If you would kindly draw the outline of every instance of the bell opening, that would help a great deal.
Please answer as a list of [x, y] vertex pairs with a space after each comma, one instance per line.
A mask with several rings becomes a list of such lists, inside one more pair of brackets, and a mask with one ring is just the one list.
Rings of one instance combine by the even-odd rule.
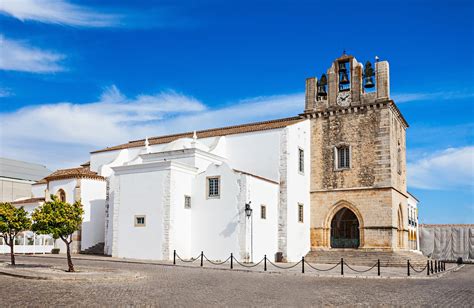
[[350, 70], [346, 66], [350, 63], [346, 61], [343, 62], [339, 62], [339, 67], [338, 65], [339, 73], [339, 91], [349, 91], [350, 89]]

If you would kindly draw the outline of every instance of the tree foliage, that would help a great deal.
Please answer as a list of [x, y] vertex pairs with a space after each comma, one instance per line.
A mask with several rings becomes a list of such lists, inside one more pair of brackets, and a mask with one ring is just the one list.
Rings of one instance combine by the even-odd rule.
[[31, 225], [31, 221], [28, 216], [28, 212], [22, 207], [17, 208], [10, 203], [0, 203], [0, 232], [5, 241], [6, 244], [10, 246], [11, 262], [12, 265], [15, 265], [14, 246], [15, 237], [21, 232], [30, 229]]
[[61, 201], [57, 196], [51, 195], [51, 201], [45, 202], [42, 206], [35, 209], [32, 216], [33, 224], [33, 230], [40, 234], [49, 234], [56, 238], [60, 238], [65, 242], [67, 249], [67, 254], [69, 271], [73, 272], [74, 268], [72, 263], [70, 251], [70, 245], [72, 242], [72, 236], [74, 232], [80, 229], [82, 222], [83, 209], [80, 201], [77, 201], [73, 204]]

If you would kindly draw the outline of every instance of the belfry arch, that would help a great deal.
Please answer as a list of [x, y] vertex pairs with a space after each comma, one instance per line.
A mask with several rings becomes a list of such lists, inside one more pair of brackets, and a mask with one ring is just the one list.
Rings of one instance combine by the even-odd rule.
[[362, 248], [364, 245], [364, 225], [362, 216], [356, 207], [352, 204], [346, 201], [340, 201], [334, 205], [332, 209], [328, 214], [325, 221], [325, 246], [329, 248]]

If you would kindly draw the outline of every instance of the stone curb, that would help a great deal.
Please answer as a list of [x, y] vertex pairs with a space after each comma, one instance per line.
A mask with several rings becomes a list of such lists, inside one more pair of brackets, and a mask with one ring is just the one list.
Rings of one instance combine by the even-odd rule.
[[[285, 274], [300, 275], [310, 277], [345, 279], [343, 278], [362, 279], [413, 279], [426, 280], [440, 278], [449, 273], [461, 269], [464, 265], [451, 268], [441, 273], [434, 273], [429, 276], [416, 275], [408, 276], [378, 276], [356, 275], [322, 275], [309, 271], [305, 274], [298, 272], [287, 272], [271, 270], [264, 271], [262, 270], [251, 270], [243, 268], [233, 268], [232, 270], [229, 268], [209, 267], [191, 266], [183, 264], [162, 263], [157, 261], [150, 261], [118, 259], [104, 259], [104, 257], [95, 258], [93, 257], [84, 257], [80, 255], [78, 256], [73, 256], [73, 260], [91, 261], [100, 262], [112, 262], [134, 264], [156, 265], [159, 266], [178, 267], [200, 269], [206, 269], [226, 271], [247, 272], [254, 273]], [[62, 256], [50, 255], [21, 255], [25, 257], [31, 257], [51, 259], [62, 259]], [[2, 274], [1, 270], [0, 274]]]

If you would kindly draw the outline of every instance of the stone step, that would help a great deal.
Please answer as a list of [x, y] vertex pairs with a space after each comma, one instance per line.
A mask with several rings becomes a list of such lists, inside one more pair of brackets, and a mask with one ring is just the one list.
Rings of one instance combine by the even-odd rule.
[[98, 255], [104, 255], [104, 253], [105, 243], [101, 242], [97, 244], [84, 250], [79, 253], [83, 254]]

